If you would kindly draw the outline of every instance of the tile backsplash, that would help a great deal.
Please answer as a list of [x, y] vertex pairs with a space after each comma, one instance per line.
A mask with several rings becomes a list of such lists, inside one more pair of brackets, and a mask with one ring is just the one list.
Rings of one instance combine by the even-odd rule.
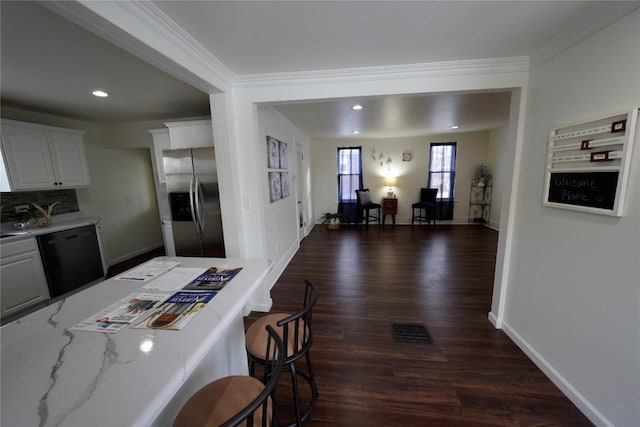
[[79, 212], [79, 207], [75, 189], [67, 189], [65, 190], [39, 191], [17, 192], [4, 192], [0, 194], [0, 204], [2, 205], [1, 218], [1, 223], [14, 222], [20, 220], [15, 212], [15, 206], [24, 205], [29, 205], [30, 210], [35, 218], [42, 216], [40, 212], [33, 207], [32, 203], [36, 203], [46, 210], [48, 205], [57, 202], [61, 202], [53, 208], [52, 215], [58, 215], [68, 213]]

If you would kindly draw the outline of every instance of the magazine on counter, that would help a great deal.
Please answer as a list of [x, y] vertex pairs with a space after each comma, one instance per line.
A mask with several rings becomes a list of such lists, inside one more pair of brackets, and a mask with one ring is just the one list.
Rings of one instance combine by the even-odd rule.
[[153, 311], [153, 308], [166, 299], [167, 294], [133, 293], [125, 298], [109, 306], [71, 328], [73, 330], [77, 330], [114, 333], [119, 331], [138, 318]]
[[182, 289], [188, 290], [220, 290], [238, 274], [242, 269], [242, 267], [235, 268], [219, 267], [210, 267], [203, 273]]
[[177, 330], [181, 329], [218, 293], [215, 291], [179, 291], [168, 298], [153, 311], [153, 313], [141, 321], [132, 325], [131, 328], [154, 329], [164, 329]]

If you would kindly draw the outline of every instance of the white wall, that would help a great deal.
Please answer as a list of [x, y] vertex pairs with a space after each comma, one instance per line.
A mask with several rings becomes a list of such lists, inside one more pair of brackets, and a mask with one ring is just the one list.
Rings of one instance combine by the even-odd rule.
[[[430, 142], [457, 142], [454, 219], [450, 223], [468, 223], [469, 195], [471, 180], [476, 165], [483, 161], [488, 162], [489, 132], [485, 132], [453, 133], [406, 138], [382, 139], [366, 139], [358, 138], [323, 140], [313, 140], [311, 145], [312, 163], [312, 179], [314, 191], [315, 221], [319, 222], [323, 212], [337, 212], [337, 147], [362, 146], [363, 186], [370, 189], [374, 199], [385, 197], [387, 193], [387, 188], [384, 183], [384, 177], [390, 173], [398, 178], [393, 190], [398, 199], [398, 214], [395, 221], [401, 224], [410, 224], [412, 212], [411, 204], [419, 200], [420, 188], [427, 187]], [[372, 149], [378, 154], [384, 153], [383, 163], [389, 157], [391, 158], [390, 171], [386, 163], [380, 164], [380, 160], [373, 161]], [[412, 151], [412, 160], [408, 162], [402, 161], [403, 151]]]
[[92, 182], [92, 187], [85, 189], [76, 189], [80, 210], [87, 216], [96, 216], [102, 218], [103, 235], [109, 264], [120, 262], [147, 251], [162, 246], [163, 242], [149, 151], [145, 149], [115, 149], [98, 147], [87, 145], [87, 155]]
[[542, 200], [547, 138], [550, 130], [561, 125], [585, 121], [640, 106], [640, 10], [627, 16], [546, 63], [531, 72], [524, 139], [517, 192], [517, 213], [514, 218], [514, 235], [507, 289], [504, 329], [543, 369], [578, 406], [598, 425], [637, 426], [640, 421], [640, 145], [636, 144], [632, 160], [626, 209], [622, 218], [617, 218], [544, 207]]
[[[296, 179], [304, 178], [309, 172], [308, 162], [303, 164], [306, 170], [298, 171], [296, 157], [296, 144], [301, 145], [308, 159], [310, 151], [310, 138], [296, 127], [273, 108], [269, 107], [258, 107], [257, 112], [259, 137], [256, 143], [256, 150], [251, 154], [257, 157], [259, 168], [260, 199], [256, 201], [263, 206], [265, 228], [263, 232], [264, 238], [264, 257], [274, 262], [274, 266], [266, 278], [263, 292], [255, 294], [251, 304], [253, 309], [266, 311], [270, 308], [271, 302], [268, 292], [281, 274], [299, 247], [296, 183]], [[284, 169], [267, 169], [267, 150], [266, 139], [267, 135], [287, 143], [289, 187], [289, 197], [283, 198], [272, 203], [269, 197], [269, 190], [268, 171], [274, 171], [284, 172]], [[311, 206], [311, 199], [305, 199], [302, 205]]]
[[102, 145], [113, 148], [151, 148], [152, 138], [148, 130], [155, 129], [166, 128], [162, 120], [153, 120], [151, 121], [127, 122], [111, 123], [101, 124], [100, 129], [102, 137]]
[[[87, 216], [101, 217], [103, 239], [108, 265], [113, 264], [162, 245], [162, 238], [153, 185], [153, 178], [148, 151], [117, 148], [107, 148], [103, 142], [111, 139], [109, 132], [104, 132], [99, 125], [89, 122], [13, 108], [3, 107], [2, 116], [11, 119], [83, 130], [88, 166], [92, 184], [90, 188], [76, 189], [80, 211]], [[150, 134], [145, 136], [150, 140]]]
[[503, 128], [492, 130], [489, 135], [489, 145], [487, 163], [493, 176], [493, 191], [491, 201], [491, 206], [489, 226], [496, 230], [500, 230], [500, 217], [502, 206], [502, 201], [505, 182], [511, 178], [509, 174], [508, 163], [510, 161], [508, 157], [509, 151], [507, 146], [510, 142], [507, 137], [508, 133], [508, 128]]

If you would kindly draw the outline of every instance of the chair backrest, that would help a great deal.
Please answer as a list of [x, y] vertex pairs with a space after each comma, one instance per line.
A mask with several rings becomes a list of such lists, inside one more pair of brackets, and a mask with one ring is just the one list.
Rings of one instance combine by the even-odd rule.
[[302, 310], [283, 319], [277, 322], [277, 326], [281, 327], [284, 346], [285, 359], [285, 363], [290, 363], [302, 357], [309, 349], [313, 341], [312, 324], [312, 311], [318, 299], [318, 291], [316, 285], [309, 280], [305, 280], [305, 291]]
[[357, 203], [358, 207], [364, 203], [370, 203], [371, 201], [371, 195], [370, 197], [369, 189], [357, 189], [359, 190], [355, 190], [356, 194]]
[[266, 348], [265, 360], [267, 363], [264, 373], [263, 382], [265, 386], [261, 393], [248, 405], [244, 409], [234, 416], [223, 423], [220, 427], [254, 426], [254, 417], [261, 421], [261, 427], [278, 426], [277, 413], [277, 406], [275, 403], [275, 390], [285, 362], [285, 348], [282, 340], [279, 335], [271, 326], [267, 325], [268, 340]]
[[420, 202], [427, 203], [435, 203], [436, 201], [438, 189], [425, 188], [421, 188], [420, 193]]

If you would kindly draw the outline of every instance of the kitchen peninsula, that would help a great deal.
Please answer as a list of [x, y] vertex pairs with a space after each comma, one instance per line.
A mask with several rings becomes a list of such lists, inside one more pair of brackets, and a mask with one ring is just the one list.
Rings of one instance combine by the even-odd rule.
[[212, 267], [242, 267], [241, 271], [181, 330], [158, 330], [125, 328], [115, 334], [72, 330], [73, 326], [132, 293], [141, 291], [143, 284], [111, 278], [1, 328], [1, 354], [2, 424], [9, 426], [166, 426], [171, 424], [175, 415], [189, 396], [206, 383], [225, 375], [248, 373], [244, 342], [243, 309], [262, 282], [270, 267], [267, 260], [167, 257], [159, 257], [158, 261], [178, 261], [180, 267], [205, 268]]

